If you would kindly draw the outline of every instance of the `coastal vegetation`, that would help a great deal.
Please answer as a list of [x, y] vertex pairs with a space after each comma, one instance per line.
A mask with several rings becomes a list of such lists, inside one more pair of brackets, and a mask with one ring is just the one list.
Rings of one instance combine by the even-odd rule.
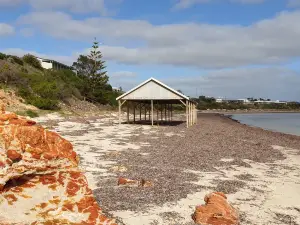
[[114, 91], [109, 83], [109, 77], [105, 68], [105, 61], [103, 61], [101, 53], [98, 48], [98, 43], [96, 40], [89, 55], [80, 55], [78, 59], [70, 70], [63, 70], [43, 69], [40, 62], [35, 56], [28, 54], [21, 58], [16, 56], [8, 55], [0, 53], [0, 84], [2, 89], [14, 89], [18, 95], [24, 99], [27, 103], [35, 106], [40, 109], [51, 110], [59, 109], [59, 103], [67, 101], [70, 98], [74, 97], [81, 100], [89, 101], [95, 104], [102, 104], [115, 106], [117, 103], [115, 99], [121, 94], [119, 91]]
[[193, 99], [193, 100], [197, 102], [197, 108], [200, 110], [208, 110], [212, 109], [223, 110], [292, 110], [300, 110], [300, 104], [297, 102], [288, 102], [283, 104], [273, 103], [254, 103], [256, 102], [254, 101], [258, 99], [251, 99], [250, 97], [250, 102], [246, 104], [241, 102], [216, 102], [215, 98], [203, 96], [199, 96], [199, 98]]

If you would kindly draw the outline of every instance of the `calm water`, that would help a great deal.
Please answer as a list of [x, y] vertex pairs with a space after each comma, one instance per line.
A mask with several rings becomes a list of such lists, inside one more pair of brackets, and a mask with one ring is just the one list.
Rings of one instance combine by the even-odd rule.
[[300, 137], [300, 113], [268, 113], [264, 114], [238, 114], [232, 115], [232, 118], [237, 120], [244, 124], [259, 127], [270, 130], [275, 131], [277, 131], [290, 134], [299, 135]]

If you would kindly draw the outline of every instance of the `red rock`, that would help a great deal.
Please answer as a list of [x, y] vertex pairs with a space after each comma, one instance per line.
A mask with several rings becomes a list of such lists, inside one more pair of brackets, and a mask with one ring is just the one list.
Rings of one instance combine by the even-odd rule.
[[193, 216], [193, 218], [196, 224], [207, 225], [239, 225], [239, 218], [237, 210], [230, 205], [227, 201], [227, 198], [224, 193], [219, 192], [215, 192], [205, 196], [205, 205], [201, 205], [196, 207], [196, 210]]
[[[78, 159], [77, 155], [73, 150], [72, 144], [57, 134], [46, 130], [40, 126], [36, 125], [35, 122], [18, 116], [12, 113], [0, 113], [0, 196], [3, 200], [0, 203], [0, 212], [5, 212], [0, 214], [0, 225], [9, 224], [44, 224], [87, 225], [116, 225], [115, 221], [106, 217], [97, 203], [84, 175], [78, 168]], [[55, 213], [63, 210], [66, 213]], [[36, 221], [31, 220], [36, 217]], [[71, 218], [68, 213], [72, 214]]]
[[22, 155], [16, 151], [14, 150], [8, 150], [7, 153], [7, 157], [13, 161], [21, 160], [22, 159]]
[[145, 187], [149, 187], [153, 186], [153, 183], [151, 181], [143, 180], [145, 179], [138, 180], [134, 180], [121, 177], [121, 178], [118, 179], [118, 185], [124, 186], [128, 186]]

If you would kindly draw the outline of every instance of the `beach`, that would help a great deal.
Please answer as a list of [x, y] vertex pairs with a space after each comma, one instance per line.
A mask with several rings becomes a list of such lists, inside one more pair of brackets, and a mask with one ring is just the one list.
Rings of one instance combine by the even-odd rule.
[[[202, 204], [205, 195], [214, 191], [222, 191], [227, 195], [230, 203], [239, 210], [242, 224], [252, 225], [281, 224], [300, 224], [300, 137], [266, 130], [241, 124], [221, 114], [205, 113], [198, 115], [198, 123], [187, 130], [184, 122], [175, 126], [154, 126], [135, 124], [118, 124], [117, 114], [109, 113], [105, 115], [89, 117], [71, 117], [65, 118], [58, 114], [51, 114], [36, 119], [43, 125], [57, 132], [71, 142], [80, 157], [80, 164], [99, 203], [105, 212], [117, 218], [120, 224], [139, 225], [156, 225], [160, 224], [175, 225], [189, 225], [194, 224], [191, 215], [197, 205]], [[153, 187], [126, 187], [118, 186], [118, 177], [150, 180]]]

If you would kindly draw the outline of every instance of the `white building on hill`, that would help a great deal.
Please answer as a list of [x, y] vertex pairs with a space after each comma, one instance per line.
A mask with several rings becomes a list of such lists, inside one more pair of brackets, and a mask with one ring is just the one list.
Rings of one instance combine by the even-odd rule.
[[35, 57], [41, 62], [41, 66], [45, 69], [52, 69], [57, 70], [70, 69], [70, 67], [66, 65], [61, 63], [54, 60], [41, 58], [39, 57]]

